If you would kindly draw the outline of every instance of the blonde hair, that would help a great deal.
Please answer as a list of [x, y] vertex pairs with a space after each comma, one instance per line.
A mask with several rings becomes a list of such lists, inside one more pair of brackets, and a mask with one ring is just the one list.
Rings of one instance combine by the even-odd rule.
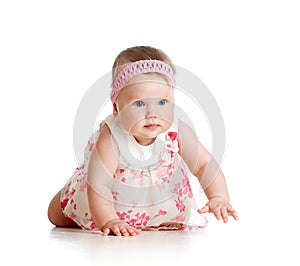
[[163, 52], [162, 50], [148, 46], [136, 46], [134, 47], [128, 48], [119, 53], [114, 62], [112, 69], [112, 80], [113, 82], [115, 78], [124, 65], [137, 61], [144, 60], [159, 60], [164, 62], [168, 64], [172, 69], [175, 75], [175, 67], [168, 55]]

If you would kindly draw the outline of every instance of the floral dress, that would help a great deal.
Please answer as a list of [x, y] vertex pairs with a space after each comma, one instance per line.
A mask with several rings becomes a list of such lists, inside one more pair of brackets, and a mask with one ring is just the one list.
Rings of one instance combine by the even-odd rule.
[[[198, 225], [193, 225], [189, 224], [191, 209], [198, 209], [195, 202], [189, 180], [193, 176], [188, 167], [179, 154], [178, 150], [177, 131], [169, 131], [159, 135], [151, 145], [143, 146], [136, 142], [133, 136], [129, 134], [123, 129], [119, 120], [111, 115], [104, 120], [111, 132], [115, 142], [118, 148], [119, 164], [113, 176], [113, 183], [110, 189], [114, 204], [117, 216], [122, 220], [133, 226], [146, 230], [195, 230], [204, 228], [207, 224], [207, 220], [204, 216], [199, 214]], [[85, 150], [84, 162], [76, 169], [62, 191], [61, 196], [61, 205], [64, 215], [70, 218], [74, 221], [81, 227], [85, 229], [98, 229], [90, 212], [87, 198], [88, 172], [87, 170], [90, 156], [99, 135], [98, 129], [89, 140]]]

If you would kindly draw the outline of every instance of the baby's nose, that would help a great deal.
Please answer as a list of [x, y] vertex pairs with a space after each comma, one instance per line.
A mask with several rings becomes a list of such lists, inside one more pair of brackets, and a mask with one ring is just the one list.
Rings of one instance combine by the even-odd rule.
[[147, 105], [145, 117], [148, 118], [156, 118], [157, 116], [157, 112], [156, 108], [157, 109], [155, 104], [153, 103]]

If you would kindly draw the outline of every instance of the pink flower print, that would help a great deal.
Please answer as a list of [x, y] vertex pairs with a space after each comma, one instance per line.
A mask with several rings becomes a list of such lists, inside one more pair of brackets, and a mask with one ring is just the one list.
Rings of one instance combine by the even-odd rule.
[[83, 174], [85, 175], [80, 179], [80, 182], [86, 181], [87, 179], [87, 173]]
[[180, 223], [185, 221], [185, 217], [181, 215], [177, 215], [176, 217], [172, 218], [172, 220], [177, 222]]
[[112, 195], [114, 200], [117, 201], [117, 196], [121, 193], [117, 192], [113, 192], [112, 190]]
[[183, 179], [182, 184], [184, 189], [183, 193], [186, 194], [188, 194], [188, 197], [191, 198], [193, 197], [193, 195], [191, 187], [189, 181], [189, 180], [187, 177]]
[[143, 171], [139, 172], [132, 170], [130, 170], [131, 176], [132, 174], [132, 179], [134, 180], [139, 179], [143, 177]]
[[91, 223], [90, 228], [91, 230], [96, 229], [97, 229], [97, 227], [93, 218], [89, 219], [89, 220]]
[[73, 206], [74, 210], [77, 210], [77, 204], [74, 204]]
[[140, 218], [140, 213], [138, 211], [135, 215], [135, 217]]
[[130, 219], [129, 222], [129, 224], [133, 226], [136, 225], [137, 219]]
[[159, 180], [158, 182], [162, 181], [163, 182], [169, 181], [167, 180], [170, 178], [170, 174], [168, 172], [164, 167], [160, 172], [157, 173], [157, 177]]
[[120, 167], [119, 171], [121, 174], [124, 173], [125, 169], [121, 168]]
[[93, 151], [92, 150], [94, 146], [94, 143], [90, 143], [89, 146], [89, 151]]
[[116, 213], [118, 216], [120, 220], [125, 220], [126, 215], [127, 216], [126, 212], [121, 212], [123, 213], [117, 212]]
[[180, 183], [176, 183], [174, 186], [174, 188], [172, 192], [176, 194], [179, 194], [180, 187], [181, 187]]
[[69, 200], [70, 199], [63, 199], [65, 200], [61, 201], [61, 208], [64, 210]]
[[134, 216], [136, 216], [139, 222], [140, 223], [135, 224], [138, 225], [145, 225], [143, 226], [147, 225], [148, 221], [149, 223], [150, 217], [150, 216], [145, 213], [143, 213], [140, 215], [139, 216], [139, 212]]
[[150, 217], [148, 215], [143, 223], [143, 224], [145, 227], [148, 223], [150, 219]]
[[126, 182], [126, 178], [124, 177], [122, 177], [121, 180], [121, 182], [125, 183]]
[[187, 169], [183, 167], [180, 169], [180, 170], [182, 174], [185, 178], [189, 178], [187, 176]]
[[85, 168], [85, 164], [80, 165], [82, 166], [76, 168], [76, 170], [83, 170]]
[[88, 215], [87, 211], [84, 215], [85, 215], [86, 218]]
[[120, 220], [124, 220], [124, 211], [123, 213], [117, 212], [116, 213], [118, 216]]
[[145, 227], [148, 223], [150, 219], [150, 216], [147, 215], [144, 219], [142, 223]]
[[170, 138], [173, 142], [177, 137], [177, 132], [168, 132], [167, 134]]
[[129, 224], [134, 225], [137, 219], [131, 219], [131, 216], [132, 210], [128, 210], [127, 212], [116, 212], [116, 213], [118, 216], [120, 220], [125, 221], [126, 219], [127, 223], [129, 220]]
[[166, 176], [161, 178], [162, 183], [163, 182], [167, 182], [169, 180], [170, 176], [168, 175]]
[[167, 168], [168, 170], [173, 169], [173, 164], [171, 163], [172, 164], [168, 164]]
[[179, 197], [182, 197], [183, 193], [182, 189], [181, 187], [178, 191], [178, 193], [177, 193]]
[[158, 213], [158, 215], [162, 215], [163, 216], [167, 214], [167, 211], [164, 211], [160, 209]]
[[196, 231], [201, 230], [205, 227], [204, 226], [192, 225], [186, 225], [184, 229], [186, 231]]
[[182, 200], [178, 197], [176, 201], [175, 199], [177, 209], [181, 212], [184, 212], [186, 207]]
[[204, 216], [203, 215], [204, 220], [201, 225], [186, 225], [186, 231], [189, 231], [202, 230], [207, 226], [208, 222], [207, 218]]
[[74, 220], [76, 218], [76, 214], [74, 214], [73, 211], [69, 217], [70, 219]]
[[75, 194], [76, 190], [73, 188], [70, 194], [72, 196]]

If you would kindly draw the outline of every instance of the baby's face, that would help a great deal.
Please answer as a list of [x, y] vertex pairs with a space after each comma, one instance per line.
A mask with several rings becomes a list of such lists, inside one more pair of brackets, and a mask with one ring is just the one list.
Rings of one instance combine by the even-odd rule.
[[172, 124], [174, 111], [174, 95], [172, 87], [167, 82], [164, 78], [156, 74], [148, 74], [144, 75], [140, 75], [129, 81], [119, 94], [116, 103], [116, 115], [118, 115], [124, 129], [134, 136], [138, 143], [142, 145], [148, 145], [152, 143], [158, 135], [168, 130]]

